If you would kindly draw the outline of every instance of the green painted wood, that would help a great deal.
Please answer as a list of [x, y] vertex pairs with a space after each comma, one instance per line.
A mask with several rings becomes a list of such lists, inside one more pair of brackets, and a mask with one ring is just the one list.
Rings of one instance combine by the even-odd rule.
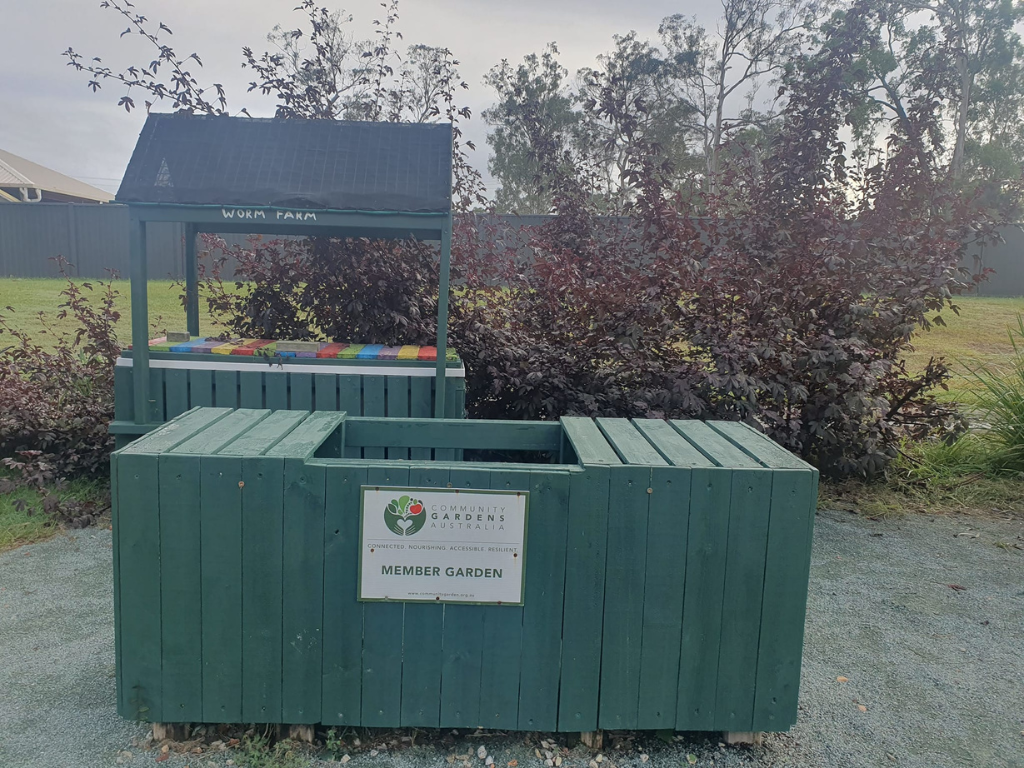
[[149, 372], [150, 383], [149, 390], [149, 404], [148, 421], [151, 423], [161, 423], [167, 420], [165, 408], [164, 377], [164, 369], [151, 368]]
[[[521, 654], [522, 644], [523, 607], [495, 606], [480, 606], [483, 617], [483, 638], [480, 695], [480, 723], [483, 727], [499, 729], [515, 729], [518, 722], [521, 668], [523, 662]], [[515, 470], [490, 470], [490, 487], [495, 490], [528, 492], [530, 488], [530, 472]]]
[[520, 682], [519, 730], [553, 731], [557, 726], [557, 702], [560, 660], [569, 488], [569, 473], [565, 471], [531, 471], [531, 490], [527, 537], [525, 601], [523, 618], [522, 667]]
[[447, 391], [445, 401], [445, 418], [452, 419], [462, 419], [466, 417], [465, 400], [465, 396], [466, 386], [464, 378], [445, 377]]
[[628, 419], [614, 418], [597, 418], [596, 423], [623, 463], [652, 466], [664, 466], [668, 463], [662, 456], [638, 429]]
[[326, 474], [325, 540], [324, 560], [322, 705], [321, 722], [328, 725], [358, 726], [361, 722], [361, 698], [363, 613], [362, 604], [357, 601], [359, 532], [360, 528], [360, 486], [367, 484], [367, 468], [342, 465], [328, 468]]
[[[404, 603], [363, 603], [362, 725], [369, 727], [392, 727], [401, 719], [402, 661]], [[367, 470], [367, 484], [373, 486], [408, 486], [410, 469], [401, 467], [371, 467]]]
[[[433, 411], [433, 380], [423, 377], [410, 377], [410, 416], [414, 418], [430, 418]], [[428, 447], [412, 447], [410, 451], [410, 459], [423, 459], [430, 460], [432, 450]]]
[[763, 434], [742, 422], [710, 422], [709, 426], [727, 438], [766, 467], [777, 469], [801, 469], [810, 470], [811, 466]]
[[175, 446], [172, 450], [176, 453], [199, 455], [204, 454], [208, 455], [216, 453], [244, 434], [250, 429], [272, 413], [267, 410], [233, 410], [207, 428]]
[[[339, 391], [339, 409], [347, 413], [349, 417], [361, 415], [363, 411], [362, 398], [362, 376], [340, 376], [338, 381]], [[362, 458], [362, 449], [358, 447], [345, 447], [344, 452], [344, 458]]]
[[120, 612], [119, 636], [121, 649], [121, 687], [119, 691], [118, 712], [122, 717], [150, 722], [163, 722], [161, 659], [159, 542], [159, 499], [154, 499], [153, 489], [158, 486], [157, 457], [124, 452], [117, 459], [118, 525], [117, 529], [119, 573], [122, 585], [119, 596]]
[[212, 371], [200, 370], [189, 370], [189, 403], [191, 407], [210, 407], [214, 406], [214, 396], [213, 392], [214, 380]]
[[651, 419], [635, 419], [632, 423], [653, 445], [660, 454], [672, 465], [683, 467], [710, 467], [715, 465], [706, 456], [697, 449], [677, 431], [664, 421]]
[[200, 461], [199, 457], [164, 454], [158, 457], [159, 480], [157, 489], [160, 510], [159, 525], [161, 585], [160, 622], [162, 637], [161, 669], [162, 673], [163, 719], [167, 722], [203, 722], [202, 695], [202, 606], [200, 519]]
[[200, 528], [201, 542], [202, 616], [203, 722], [218, 723], [232, 723], [241, 721], [242, 651], [242, 577], [241, 460], [229, 457], [201, 456], [200, 461]]
[[114, 396], [115, 420], [122, 421], [130, 421], [134, 419], [134, 397], [132, 375], [132, 368], [121, 366], [114, 368]]
[[599, 720], [599, 727], [603, 729], [633, 729], [637, 727], [647, 544], [651, 467], [625, 466], [611, 469], [608, 509], [608, 547], [606, 571]]
[[678, 689], [681, 628], [682, 623], [691, 484], [691, 474], [688, 468], [656, 468], [652, 469], [650, 502], [648, 512], [646, 554], [647, 572], [645, 584], [639, 683], [640, 695], [637, 728], [653, 730], [675, 729]]
[[813, 526], [817, 497], [817, 472], [800, 469], [774, 471], [764, 582], [764, 600], [761, 614], [753, 724], [755, 730], [784, 730], [796, 722], [811, 551], [809, 544]]
[[288, 379], [288, 375], [284, 373], [274, 372], [266, 372], [264, 375], [265, 397], [265, 407], [274, 410], [287, 410], [290, 406], [289, 400]]
[[729, 517], [728, 513], [732, 483], [732, 470], [694, 468], [691, 473], [690, 512], [685, 562], [686, 567], [675, 730], [715, 730], [715, 699], [717, 691]]
[[239, 404], [241, 408], [254, 409], [264, 409], [264, 375], [262, 371], [239, 371]]
[[[282, 662], [282, 722], [296, 724], [315, 724], [321, 721], [322, 648], [323, 618], [325, 530], [325, 473], [323, 467], [304, 463], [301, 459], [285, 459], [284, 480], [284, 496], [282, 589], [284, 598], [282, 616], [283, 655]], [[295, 435], [296, 429], [285, 440]]]
[[615, 451], [608, 443], [603, 434], [594, 422], [590, 418], [576, 417], [561, 417], [560, 423], [581, 464], [595, 464], [618, 465], [622, 463]]
[[290, 458], [306, 458], [311, 457], [318, 447], [322, 445], [345, 420], [345, 414], [336, 412], [318, 411], [307, 415], [301, 422], [276, 444], [266, 451], [266, 455]]
[[732, 468], [757, 468], [761, 466], [758, 462], [749, 456], [729, 440], [703, 422], [691, 420], [674, 420], [669, 423], [693, 445], [718, 466]]
[[[437, 728], [440, 724], [441, 679], [442, 671], [442, 638], [445, 606], [422, 603], [407, 603], [405, 607], [403, 655], [401, 719], [402, 727], [418, 727]], [[411, 487], [446, 488], [449, 481], [449, 469], [440, 467], [410, 467], [409, 483]]]
[[[304, 413], [283, 411], [275, 413], [228, 448], [232, 453], [249, 456], [242, 462], [242, 641], [242, 722], [282, 723], [282, 633], [283, 589], [284, 459], [258, 456], [259, 449], [257, 431], [273, 425], [285, 429]], [[249, 444], [240, 445], [248, 437]]]
[[231, 413], [231, 409], [210, 409], [194, 409], [136, 440], [123, 451], [130, 453], [162, 453], [171, 450], [219, 422]]
[[[386, 398], [387, 414], [388, 418], [408, 418], [410, 414], [410, 390], [408, 377], [389, 377], [385, 380], [387, 385]], [[408, 448], [400, 447], [386, 447], [386, 454], [388, 459], [408, 460], [410, 456]]]
[[715, 722], [723, 731], [752, 731], [754, 688], [752, 684], [756, 677], [768, 529], [772, 490], [772, 473], [765, 469], [737, 471], [733, 472], [726, 562], [725, 595], [722, 616], [718, 684], [716, 696]]
[[122, 627], [120, 606], [121, 602], [120, 549], [119, 538], [120, 525], [119, 502], [119, 487], [118, 474], [119, 454], [113, 453], [110, 460], [112, 547], [113, 593], [115, 672], [115, 705], [119, 714], [125, 716], [121, 706], [123, 688], [122, 675], [123, 668], [121, 647], [122, 633]]
[[562, 630], [563, 640], [558, 726], [559, 730], [587, 732], [597, 730], [605, 585], [605, 574], [608, 540], [608, 518], [609, 468], [605, 466], [590, 466], [583, 472], [570, 473], [567, 551], [565, 569], [565, 601]]
[[[384, 417], [386, 412], [385, 397], [385, 376], [363, 376], [363, 416]], [[379, 442], [372, 447], [368, 446], [363, 448], [363, 457], [367, 459], [385, 459], [385, 449]], [[350, 444], [354, 444], [350, 439]]]
[[190, 409], [189, 396], [188, 371], [184, 370], [169, 369], [164, 372], [165, 400], [165, 415], [168, 420], [180, 415]]
[[481, 429], [478, 421], [468, 420], [349, 418], [346, 425], [346, 439], [351, 445], [380, 447], [469, 448], [534, 451], [541, 450], [557, 450], [562, 428], [556, 423], [527, 422], [487, 420], [487, 429]]
[[148, 413], [150, 399], [149, 386], [149, 362], [148, 337], [149, 331], [146, 223], [131, 215], [129, 234], [130, 290], [132, 313], [131, 319], [133, 354], [133, 369], [136, 374], [133, 378], [134, 413], [136, 421], [144, 422]]
[[310, 411], [314, 410], [313, 389], [313, 379], [312, 374], [304, 373], [288, 373], [288, 384], [290, 392], [289, 404], [289, 408], [293, 410], [305, 410]]
[[239, 407], [239, 394], [238, 371], [229, 371], [217, 370], [213, 372], [214, 376], [214, 402], [217, 407], [228, 407], [235, 408]]
[[335, 411], [339, 410], [338, 403], [338, 385], [337, 380], [339, 377], [332, 373], [326, 373], [324, 374], [313, 374], [314, 384], [314, 404], [315, 410], [320, 410]]
[[250, 428], [223, 446], [216, 452], [220, 455], [247, 456], [259, 456], [273, 448], [309, 416], [305, 411], [270, 411], [265, 418], [252, 424]]
[[[448, 604], [444, 610], [441, 714], [440, 719], [442, 728], [473, 728], [481, 724], [480, 709], [483, 644], [483, 612], [479, 606], [470, 605]], [[460, 466], [451, 468], [450, 481], [452, 488], [477, 489], [486, 489], [490, 487], [490, 475], [488, 471], [474, 470]]]

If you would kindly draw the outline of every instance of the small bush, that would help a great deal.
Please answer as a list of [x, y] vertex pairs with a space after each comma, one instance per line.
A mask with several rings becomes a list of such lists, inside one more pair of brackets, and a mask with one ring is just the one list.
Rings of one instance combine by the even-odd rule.
[[1018, 327], [1007, 329], [1014, 353], [1008, 366], [984, 365], [970, 368], [970, 376], [981, 386], [973, 392], [973, 404], [984, 423], [982, 433], [988, 449], [987, 461], [996, 471], [1024, 472], [1024, 316], [1018, 316]]
[[113, 329], [120, 316], [115, 306], [118, 294], [112, 282], [76, 283], [66, 278], [57, 318], [74, 317], [79, 328], [73, 333], [56, 331], [41, 312], [40, 321], [52, 339], [51, 348], [45, 348], [16, 327], [8, 315], [0, 315], [0, 345], [4, 337], [10, 340], [9, 346], [0, 346], [0, 462], [13, 472], [14, 479], [4, 479], [5, 488], [15, 482], [36, 488], [45, 495], [43, 509], [64, 522], [88, 524], [98, 512], [96, 503], [81, 503], [60, 492], [63, 483], [74, 478], [97, 478], [106, 475], [113, 442], [107, 428], [113, 416], [113, 370], [120, 349]]

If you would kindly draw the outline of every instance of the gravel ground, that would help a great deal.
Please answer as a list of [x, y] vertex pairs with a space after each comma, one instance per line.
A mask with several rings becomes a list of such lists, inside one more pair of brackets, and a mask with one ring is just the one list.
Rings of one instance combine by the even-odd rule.
[[[600, 768], [635, 766], [801, 766], [805, 768], [879, 766], [934, 768], [947, 766], [1024, 767], [1024, 520], [965, 517], [910, 517], [875, 522], [846, 513], [824, 512], [817, 517], [799, 722], [789, 734], [769, 735], [761, 748], [726, 748], [702, 735], [679, 736], [669, 745], [648, 734], [609, 736]], [[122, 721], [115, 713], [109, 531], [87, 530], [0, 554], [0, 767], [51, 768], [153, 765], [158, 760], [167, 768], [246, 764], [246, 754], [203, 747], [202, 754], [181, 754], [175, 744], [165, 756], [147, 741], [148, 728]], [[400, 734], [384, 734], [349, 751], [352, 763], [399, 767], [483, 765], [476, 752], [483, 745], [499, 767], [542, 768], [535, 749], [545, 750], [539, 735], [448, 735], [424, 746], [394, 746]], [[551, 744], [565, 767], [588, 765], [596, 757], [578, 746], [568, 751]], [[303, 756], [262, 766], [338, 765]]]

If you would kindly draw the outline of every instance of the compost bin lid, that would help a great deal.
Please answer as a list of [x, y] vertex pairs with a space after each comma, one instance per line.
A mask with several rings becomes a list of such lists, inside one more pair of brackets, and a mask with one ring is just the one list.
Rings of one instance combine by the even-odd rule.
[[356, 211], [414, 213], [449, 213], [451, 209], [452, 131], [450, 124], [421, 124], [236, 117], [153, 113], [148, 116], [116, 197], [116, 202], [192, 205], [267, 206]]

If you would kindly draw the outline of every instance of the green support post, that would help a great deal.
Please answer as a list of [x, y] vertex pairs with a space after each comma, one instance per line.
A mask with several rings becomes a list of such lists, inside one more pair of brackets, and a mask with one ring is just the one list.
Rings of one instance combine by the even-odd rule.
[[148, 424], [150, 411], [149, 398], [149, 347], [147, 277], [148, 268], [146, 246], [146, 222], [132, 217], [130, 228], [130, 287], [132, 307], [132, 327], [134, 402], [135, 421], [139, 424]]
[[449, 219], [441, 230], [439, 299], [438, 306], [437, 339], [436, 343], [437, 355], [435, 381], [435, 418], [444, 418], [445, 412], [448, 305], [450, 276], [451, 220]]
[[199, 336], [199, 307], [198, 284], [198, 272], [196, 254], [196, 237], [197, 233], [195, 225], [185, 224], [185, 246], [184, 263], [186, 287], [186, 316], [187, 332], [192, 336]]

